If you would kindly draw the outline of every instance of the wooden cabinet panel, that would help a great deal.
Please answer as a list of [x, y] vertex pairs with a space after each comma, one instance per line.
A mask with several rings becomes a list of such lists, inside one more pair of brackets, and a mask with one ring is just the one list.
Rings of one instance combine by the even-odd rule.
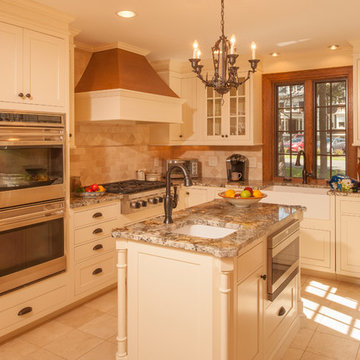
[[1, 81], [0, 94], [0, 101], [5, 102], [23, 102], [24, 100], [17, 95], [25, 90], [22, 89], [22, 82], [23, 76], [22, 72], [23, 66], [22, 49], [23, 39], [22, 41], [23, 29], [19, 27], [3, 23], [0, 23], [0, 47], [1, 51], [0, 62], [0, 77]]
[[30, 102], [37, 105], [60, 106], [64, 106], [65, 96], [65, 61], [66, 57], [65, 40], [60, 38], [55, 37], [29, 30], [24, 30], [24, 90], [26, 94], [31, 94]]
[[76, 247], [75, 250], [75, 263], [78, 263], [84, 260], [101, 255], [108, 252], [115, 251], [115, 239], [109, 236], [110, 237], [106, 237], [100, 238], [96, 240]]
[[116, 221], [106, 221], [104, 222], [87, 226], [87, 227], [76, 229], [74, 233], [74, 244], [77, 245], [88, 242], [93, 240], [102, 238], [105, 236], [111, 236], [111, 232], [116, 226]]

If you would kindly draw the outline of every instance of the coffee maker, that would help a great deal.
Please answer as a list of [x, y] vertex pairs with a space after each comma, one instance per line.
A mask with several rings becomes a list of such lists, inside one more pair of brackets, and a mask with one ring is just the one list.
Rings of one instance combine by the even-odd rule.
[[226, 161], [227, 177], [228, 181], [244, 181], [248, 180], [248, 173], [249, 163], [248, 159], [244, 156], [239, 154], [233, 154], [227, 158]]

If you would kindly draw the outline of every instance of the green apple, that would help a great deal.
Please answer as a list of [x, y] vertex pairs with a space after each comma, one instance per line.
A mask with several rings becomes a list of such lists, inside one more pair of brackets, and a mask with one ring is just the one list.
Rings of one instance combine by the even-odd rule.
[[251, 192], [248, 190], [243, 190], [240, 194], [241, 197], [243, 198], [247, 198], [251, 197]]

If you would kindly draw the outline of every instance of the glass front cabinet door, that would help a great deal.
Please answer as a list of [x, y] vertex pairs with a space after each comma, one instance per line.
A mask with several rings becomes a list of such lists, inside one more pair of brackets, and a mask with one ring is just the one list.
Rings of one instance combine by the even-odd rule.
[[[248, 81], [236, 89], [234, 88], [222, 97], [212, 88], [206, 88], [200, 86], [199, 100], [202, 109], [201, 114], [201, 121], [203, 125], [203, 131], [205, 143], [217, 145], [258, 145], [262, 143], [261, 110], [261, 74], [254, 73]], [[240, 77], [240, 81], [244, 79], [244, 77]]]

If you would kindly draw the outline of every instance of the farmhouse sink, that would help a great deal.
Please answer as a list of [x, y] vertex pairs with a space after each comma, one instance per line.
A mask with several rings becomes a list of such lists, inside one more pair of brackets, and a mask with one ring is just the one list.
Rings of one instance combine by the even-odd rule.
[[205, 238], [216, 239], [222, 238], [229, 235], [233, 233], [238, 230], [221, 227], [212, 226], [199, 224], [193, 224], [189, 225], [186, 225], [175, 230], [172, 232], [179, 234]]

